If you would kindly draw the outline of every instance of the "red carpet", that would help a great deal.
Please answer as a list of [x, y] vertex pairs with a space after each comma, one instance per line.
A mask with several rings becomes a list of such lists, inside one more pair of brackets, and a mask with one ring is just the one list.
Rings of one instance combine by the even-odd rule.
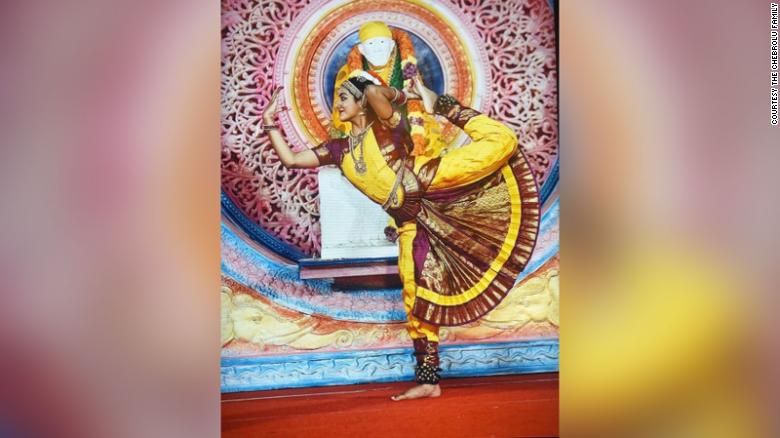
[[391, 401], [389, 397], [411, 386], [411, 382], [324, 387], [222, 394], [222, 437], [405, 437], [529, 437], [558, 435], [558, 373], [539, 374], [450, 379], [442, 381], [442, 397], [398, 402]]

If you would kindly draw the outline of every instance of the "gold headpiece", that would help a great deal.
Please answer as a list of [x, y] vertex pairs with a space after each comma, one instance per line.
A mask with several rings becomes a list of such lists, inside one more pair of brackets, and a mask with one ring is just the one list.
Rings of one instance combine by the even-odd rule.
[[342, 82], [341, 86], [343, 87], [353, 95], [356, 99], [360, 99], [361, 98], [363, 94], [351, 81], [347, 80], [346, 80]]

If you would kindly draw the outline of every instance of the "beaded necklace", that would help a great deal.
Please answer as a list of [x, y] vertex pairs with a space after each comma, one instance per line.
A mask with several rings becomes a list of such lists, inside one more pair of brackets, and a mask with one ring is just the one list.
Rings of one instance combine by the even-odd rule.
[[[365, 174], [367, 170], [367, 166], [364, 158], [365, 152], [363, 143], [366, 134], [374, 122], [370, 122], [363, 130], [356, 134], [350, 132], [348, 138], [349, 150], [354, 163], [354, 167], [356, 172], [361, 175]], [[355, 149], [359, 149], [359, 155], [356, 158]]]

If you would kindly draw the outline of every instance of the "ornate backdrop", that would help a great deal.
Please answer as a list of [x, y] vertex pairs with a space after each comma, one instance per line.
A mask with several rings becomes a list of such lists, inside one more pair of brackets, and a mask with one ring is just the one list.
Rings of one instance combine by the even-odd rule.
[[[443, 78], [435, 84], [515, 129], [545, 196], [557, 180], [557, 88], [554, 15], [546, 0], [493, 1], [489, 0], [449, 0], [425, 2], [377, 0], [343, 1], [240, 1], [224, 0], [222, 7], [222, 175], [223, 204], [238, 218], [251, 237], [270, 237], [278, 241], [282, 254], [292, 259], [320, 254], [320, 235], [316, 170], [290, 170], [283, 167], [263, 134], [259, 131], [260, 115], [275, 85], [285, 85], [284, 101], [290, 109], [279, 115], [283, 130], [296, 148], [310, 147], [326, 139], [330, 100], [328, 78], [333, 66], [346, 58], [345, 46], [355, 42], [358, 26], [366, 20], [378, 19], [412, 34], [419, 58], [442, 72]], [[455, 138], [456, 132], [446, 132], [451, 143], [462, 143], [463, 137]]]
[[[399, 289], [338, 291], [330, 280], [300, 280], [297, 260], [320, 254], [317, 170], [286, 170], [260, 130], [261, 114], [275, 86], [283, 86], [284, 111], [278, 117], [285, 135], [296, 149], [313, 146], [327, 138], [333, 76], [355, 42], [359, 25], [368, 20], [381, 20], [410, 34], [418, 59], [418, 67], [431, 88], [449, 93], [513, 127], [530, 160], [544, 203], [540, 232], [532, 258], [501, 305], [479, 321], [460, 327], [442, 328], [442, 365], [444, 377], [557, 370], [558, 354], [558, 203], [554, 191], [558, 178], [557, 73], [554, 8], [543, 0], [398, 0], [316, 1], [222, 0], [222, 204], [225, 217], [222, 228], [222, 389], [226, 391], [408, 379], [414, 372]], [[468, 140], [452, 126], [443, 131], [449, 147], [457, 147]]]

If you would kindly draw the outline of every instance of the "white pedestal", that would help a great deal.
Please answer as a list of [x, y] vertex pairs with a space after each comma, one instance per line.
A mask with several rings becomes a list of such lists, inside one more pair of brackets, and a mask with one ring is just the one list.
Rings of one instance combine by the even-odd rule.
[[351, 185], [337, 168], [329, 166], [320, 168], [319, 175], [320, 220], [322, 237], [321, 259], [394, 257], [398, 255], [398, 245], [387, 241], [384, 230], [389, 223], [389, 217], [380, 205], [376, 204]]

